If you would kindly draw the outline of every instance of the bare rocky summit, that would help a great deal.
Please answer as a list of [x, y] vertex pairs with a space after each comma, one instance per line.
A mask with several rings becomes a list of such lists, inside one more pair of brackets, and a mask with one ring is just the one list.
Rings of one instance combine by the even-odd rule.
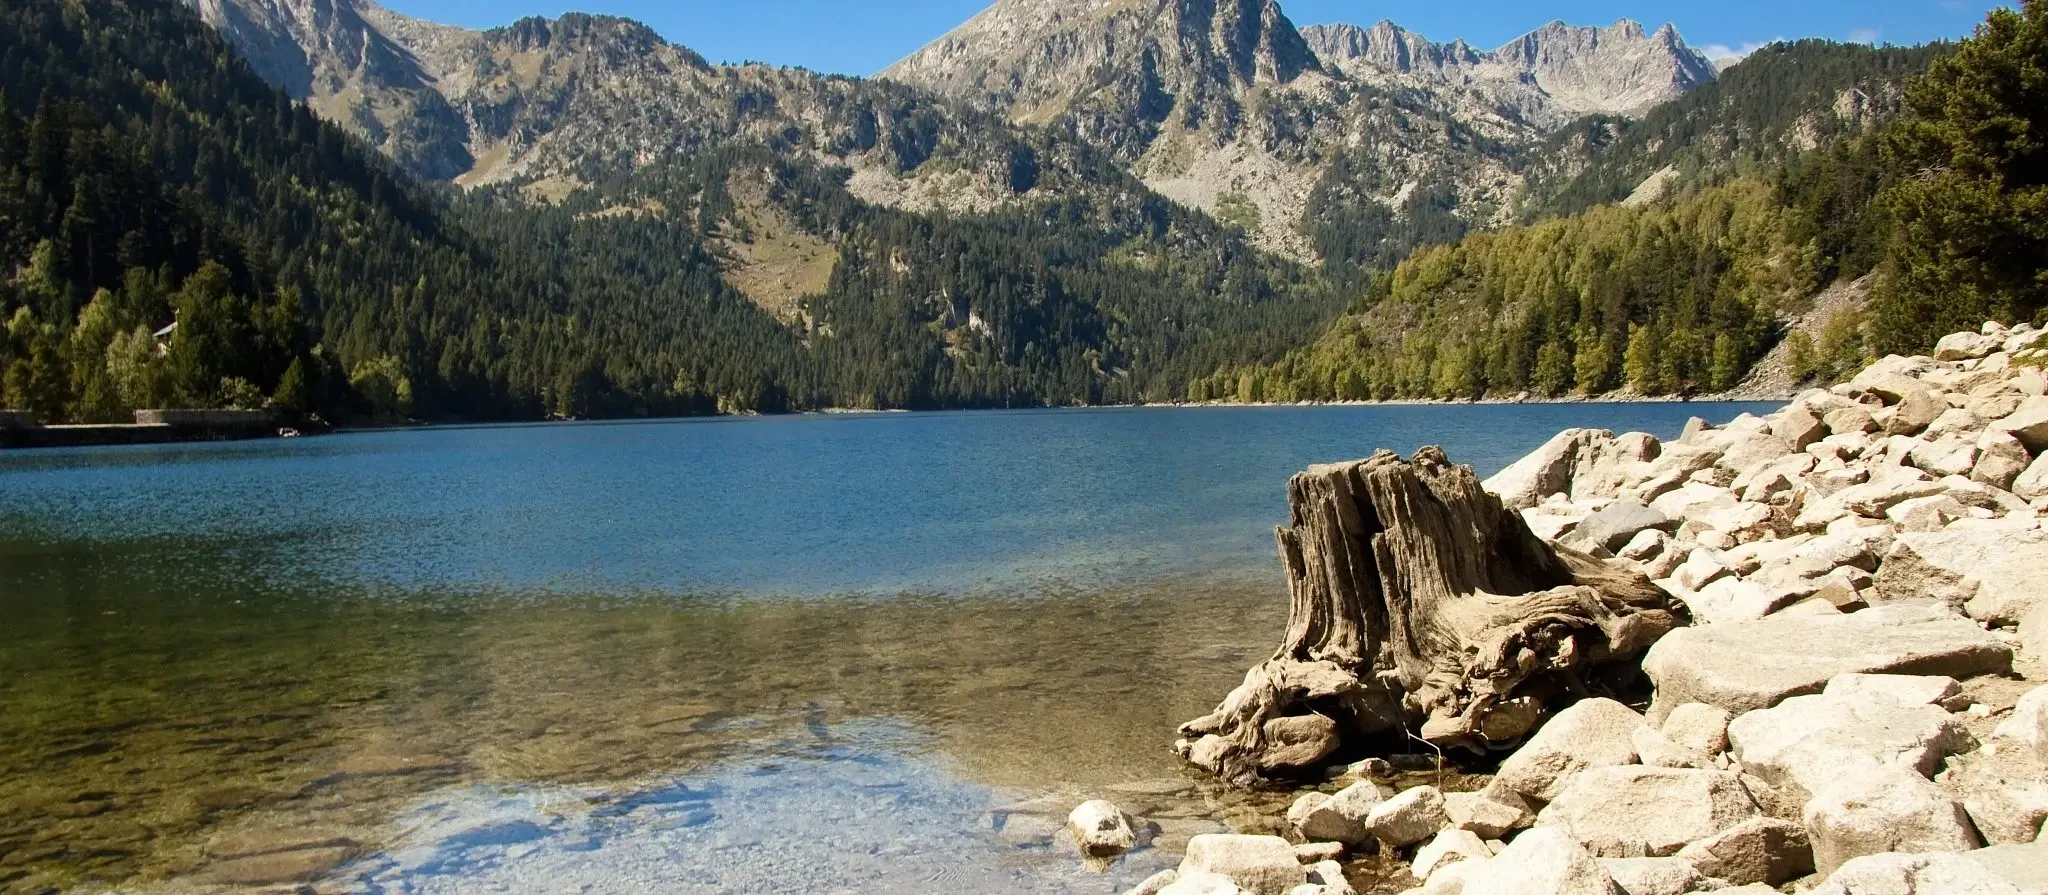
[[1390, 88], [1412, 88], [1431, 94], [1461, 119], [1482, 121], [1508, 116], [1543, 130], [1591, 113], [1638, 116], [1715, 78], [1714, 66], [1701, 54], [1687, 46], [1669, 23], [1648, 34], [1634, 21], [1622, 20], [1609, 27], [1571, 26], [1557, 20], [1492, 51], [1477, 51], [1461, 39], [1442, 45], [1385, 20], [1369, 28], [1342, 24], [1309, 26], [1301, 32], [1323, 63], [1361, 81]]
[[[367, 0], [186, 0], [250, 59], [260, 75], [372, 143], [419, 176], [470, 186], [519, 182], [538, 198], [554, 198], [577, 187], [588, 172], [628, 170], [658, 159], [735, 144], [766, 145], [790, 156], [852, 168], [855, 193], [884, 204], [972, 211], [997, 206], [1067, 170], [1056, 146], [1041, 154], [1000, 121], [953, 107], [930, 94], [883, 83], [759, 65], [714, 65], [634, 20], [571, 13], [554, 20], [530, 18], [484, 32], [441, 25], [394, 13]], [[943, 170], [919, 171], [937, 156], [959, 161]], [[1033, 156], [1025, 166], [1013, 164], [1019, 151]], [[1018, 183], [1020, 168], [1034, 175]]]
[[[1230, 216], [1257, 209], [1251, 227], [1267, 247], [1301, 258], [1313, 255], [1300, 238], [1309, 193], [1320, 187], [1398, 208], [1417, 188], [1449, 186], [1460, 217], [1479, 227], [1506, 221], [1523, 178], [1504, 148], [1531, 145], [1554, 128], [1592, 111], [1637, 114], [1713, 79], [1713, 66], [1666, 25], [1652, 34], [1626, 20], [1608, 28], [1578, 28], [1555, 22], [1489, 53], [1462, 43], [1437, 44], [1385, 21], [1370, 29], [1338, 24], [1297, 29], [1273, 0], [1198, 3], [1187, 0], [1003, 0], [882, 73], [881, 77], [927, 88], [1000, 112], [1016, 122], [1058, 125], [1113, 152], [1156, 190], [1186, 204]], [[1347, 152], [1373, 171], [1370, 184], [1325, 184], [1326, 177]]]

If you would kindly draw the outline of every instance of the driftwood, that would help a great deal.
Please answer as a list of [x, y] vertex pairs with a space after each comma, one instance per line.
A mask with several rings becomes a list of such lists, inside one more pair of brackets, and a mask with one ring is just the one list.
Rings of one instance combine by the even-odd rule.
[[1312, 468], [1293, 477], [1288, 486], [1292, 525], [1276, 532], [1291, 591], [1291, 614], [1283, 644], [1209, 715], [1181, 726], [1180, 754], [1221, 777], [1241, 783], [1307, 771], [1345, 747], [1417, 737], [1439, 747], [1489, 748], [1516, 742], [1547, 712], [1582, 694], [1603, 668], [1634, 660], [1665, 633], [1688, 620], [1684, 606], [1638, 572], [1540, 540], [1500, 499], [1484, 491], [1470, 467], [1453, 465], [1433, 446], [1407, 462], [1384, 450], [1368, 460]]

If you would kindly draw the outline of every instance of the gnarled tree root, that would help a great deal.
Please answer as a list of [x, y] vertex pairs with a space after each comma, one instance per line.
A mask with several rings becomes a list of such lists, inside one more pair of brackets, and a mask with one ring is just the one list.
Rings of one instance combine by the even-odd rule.
[[1407, 461], [1385, 450], [1364, 461], [1312, 467], [1288, 483], [1292, 525], [1276, 532], [1291, 591], [1291, 615], [1283, 644], [1209, 715], [1182, 725], [1181, 755], [1221, 777], [1239, 783], [1306, 772], [1336, 752], [1349, 738], [1406, 732], [1436, 746], [1482, 748], [1512, 743], [1527, 734], [1547, 710], [1585, 693], [1588, 678], [1607, 666], [1636, 660], [1659, 638], [1689, 619], [1685, 606], [1635, 571], [1542, 541], [1496, 497], [1485, 492], [1470, 467], [1452, 465], [1440, 449], [1431, 447]]

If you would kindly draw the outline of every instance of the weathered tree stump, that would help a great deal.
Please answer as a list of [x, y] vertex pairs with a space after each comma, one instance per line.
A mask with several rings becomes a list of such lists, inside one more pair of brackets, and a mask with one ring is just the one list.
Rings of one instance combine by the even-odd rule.
[[1441, 450], [1431, 446], [1407, 462], [1385, 450], [1367, 460], [1314, 467], [1293, 477], [1288, 486], [1292, 525], [1276, 531], [1291, 590], [1291, 614], [1283, 644], [1209, 715], [1183, 725], [1177, 749], [1192, 762], [1238, 784], [1305, 771], [1328, 758], [1345, 742], [1362, 743], [1377, 735], [1402, 740], [1401, 731], [1441, 747], [1485, 748], [1517, 742], [1549, 710], [1584, 693], [1596, 673], [1613, 663], [1633, 662], [1660, 637], [1689, 619], [1684, 606], [1640, 573], [1539, 539], [1516, 513], [1483, 489], [1470, 467], [1452, 465]]

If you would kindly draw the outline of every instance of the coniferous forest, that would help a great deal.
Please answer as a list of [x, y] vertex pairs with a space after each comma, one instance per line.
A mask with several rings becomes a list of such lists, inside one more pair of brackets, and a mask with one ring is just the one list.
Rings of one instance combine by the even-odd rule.
[[[1785, 316], [1831, 282], [1874, 274], [1870, 307], [1799, 350], [1799, 373], [1819, 376], [1878, 352], [1910, 351], [1974, 320], [2034, 318], [2048, 303], [2048, 64], [2048, 2], [1998, 12], [1962, 44], [1895, 51], [1809, 41], [1764, 49], [1711, 85], [1636, 122], [1596, 119], [1569, 131], [1585, 156], [1574, 175], [1532, 177], [1526, 224], [1472, 233], [1446, 210], [1456, 197], [1417, 189], [1401, 209], [1353, 207], [1332, 177], [1311, 198], [1310, 240], [1329, 263], [1299, 264], [1255, 250], [1243, 229], [1171, 203], [1103, 160], [1084, 160], [1100, 188], [975, 216], [893, 210], [856, 199], [844, 170], [740, 144], [602, 174], [561, 202], [526, 202], [512, 187], [464, 191], [418, 181], [257, 77], [223, 40], [175, 0], [0, 1], [0, 403], [52, 422], [119, 421], [143, 407], [275, 407], [334, 420], [602, 417], [875, 408], [1009, 407], [1200, 400], [1297, 400], [1726, 390], [1782, 338]], [[768, 210], [774, 226], [831, 246], [829, 278], [778, 314], [722, 277], [721, 259]], [[1868, 127], [1813, 129], [1793, 113], [1849, 86], [1874, 100]], [[1658, 168], [1674, 172], [1664, 201], [1617, 203]], [[1030, 158], [1011, 158], [1010, 177], [1031, 177]]]

